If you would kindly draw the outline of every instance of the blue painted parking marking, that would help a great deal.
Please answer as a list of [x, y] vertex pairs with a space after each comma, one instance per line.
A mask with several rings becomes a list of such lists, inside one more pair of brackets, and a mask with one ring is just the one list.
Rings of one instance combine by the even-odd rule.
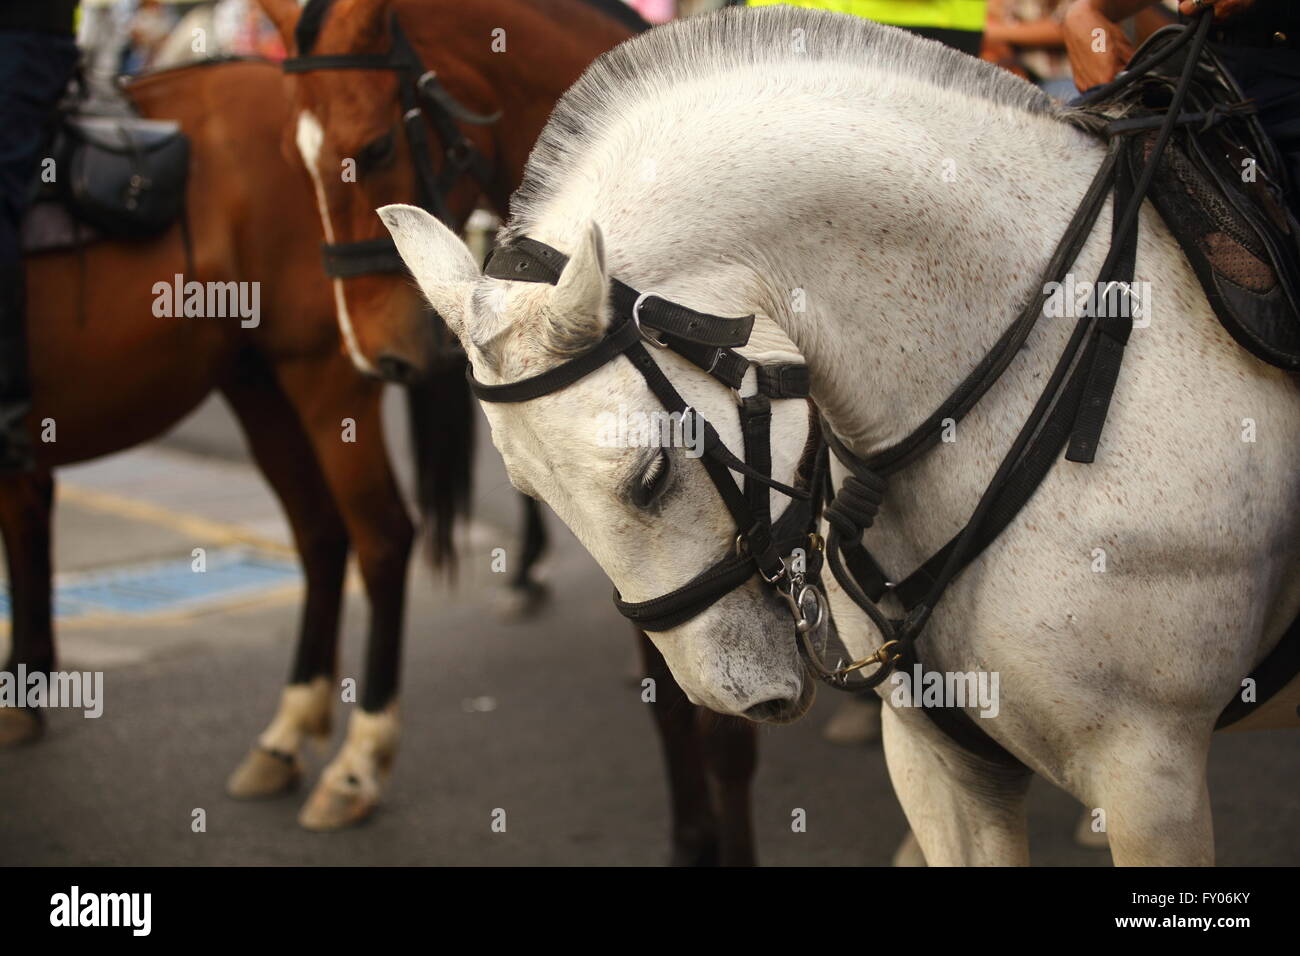
[[[194, 571], [192, 557], [120, 567], [100, 571], [80, 572], [56, 575], [54, 614], [58, 619], [73, 619], [97, 614], [142, 615], [184, 610], [236, 600], [244, 600], [299, 582], [302, 576], [296, 562], [245, 548], [209, 550], [206, 556], [206, 571]], [[10, 612], [9, 589], [7, 583], [0, 595], [0, 615], [8, 616]]]

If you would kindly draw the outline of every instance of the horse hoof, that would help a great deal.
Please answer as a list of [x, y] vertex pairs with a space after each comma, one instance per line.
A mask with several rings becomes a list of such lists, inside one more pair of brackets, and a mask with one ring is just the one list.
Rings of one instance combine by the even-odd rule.
[[299, 823], [305, 829], [318, 832], [328, 832], [346, 828], [360, 823], [369, 817], [378, 805], [377, 795], [368, 794], [360, 787], [338, 785], [327, 779], [322, 779], [300, 812]]
[[822, 735], [827, 742], [843, 746], [862, 746], [879, 741], [881, 736], [880, 701], [873, 695], [870, 700], [853, 697], [843, 699], [839, 708], [823, 728]]
[[254, 747], [228, 778], [226, 789], [230, 796], [239, 799], [256, 799], [277, 796], [297, 788], [302, 776], [301, 765], [297, 758], [289, 755], [274, 753], [260, 747]]
[[1074, 841], [1078, 846], [1088, 849], [1103, 850], [1109, 848], [1108, 835], [1103, 831], [1099, 832], [1092, 829], [1093, 817], [1091, 813], [1085, 812], [1080, 818], [1076, 826], [1074, 834]]
[[43, 734], [44, 722], [37, 712], [24, 708], [0, 708], [0, 748], [14, 747], [35, 741]]
[[551, 601], [551, 589], [545, 584], [531, 580], [519, 586], [512, 586], [503, 593], [498, 600], [497, 616], [503, 623], [518, 623], [533, 619], [539, 615]]

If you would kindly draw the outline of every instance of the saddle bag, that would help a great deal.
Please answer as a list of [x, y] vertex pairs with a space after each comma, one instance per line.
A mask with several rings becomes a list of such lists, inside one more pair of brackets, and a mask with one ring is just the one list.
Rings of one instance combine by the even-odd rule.
[[[1180, 244], [1220, 322], [1239, 344], [1269, 364], [1291, 370], [1300, 369], [1300, 225], [1285, 203], [1286, 168], [1255, 115], [1255, 108], [1209, 47], [1202, 51], [1183, 111], [1147, 194]], [[1108, 103], [1096, 104], [1112, 118], [1107, 132], [1127, 136], [1126, 160], [1135, 178], [1146, 164], [1189, 53], [1185, 45]], [[1158, 57], [1181, 33], [1177, 27], [1157, 31], [1133, 58], [1134, 62]]]
[[183, 207], [189, 160], [189, 142], [176, 123], [122, 116], [86, 117], [73, 115], [63, 118], [56, 153], [62, 174], [60, 197], [75, 217], [96, 228], [105, 236], [121, 238], [146, 238], [163, 232], [179, 218]]

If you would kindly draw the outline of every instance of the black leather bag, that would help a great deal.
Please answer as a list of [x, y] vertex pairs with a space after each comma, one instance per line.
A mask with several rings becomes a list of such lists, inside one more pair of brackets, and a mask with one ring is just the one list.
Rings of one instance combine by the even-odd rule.
[[177, 123], [128, 117], [69, 117], [64, 118], [61, 131], [62, 148], [57, 151], [63, 171], [61, 197], [75, 216], [108, 236], [124, 238], [146, 238], [163, 232], [179, 218], [183, 208], [189, 160], [189, 143]]

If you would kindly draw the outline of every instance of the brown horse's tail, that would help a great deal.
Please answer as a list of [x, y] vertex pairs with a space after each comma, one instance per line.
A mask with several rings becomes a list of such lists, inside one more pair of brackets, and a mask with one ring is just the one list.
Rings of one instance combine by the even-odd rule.
[[421, 534], [426, 554], [435, 567], [445, 567], [452, 576], [455, 570], [454, 529], [458, 518], [467, 519], [471, 509], [471, 487], [476, 411], [473, 406], [465, 372], [467, 361], [462, 352], [440, 358], [432, 372], [418, 383], [406, 386], [408, 413], [415, 468], [416, 497], [422, 520]]

